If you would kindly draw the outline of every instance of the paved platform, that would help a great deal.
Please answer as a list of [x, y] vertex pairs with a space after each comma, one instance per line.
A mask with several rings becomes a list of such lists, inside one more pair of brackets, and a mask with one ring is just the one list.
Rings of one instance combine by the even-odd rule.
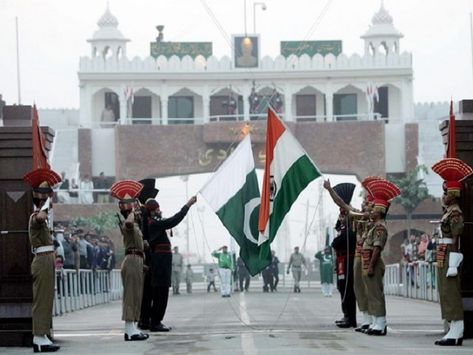
[[[247, 293], [233, 294], [231, 298], [221, 298], [218, 293], [201, 292], [171, 296], [164, 323], [173, 327], [171, 333], [151, 333], [148, 341], [128, 342], [123, 341], [123, 323], [121, 319], [121, 302], [114, 302], [54, 318], [56, 340], [62, 349], [57, 354], [214, 354], [222, 355], [241, 354], [400, 354], [473, 354], [473, 339], [465, 340], [462, 347], [440, 347], [433, 345], [434, 340], [442, 336], [443, 327], [438, 304], [395, 297], [387, 297], [388, 335], [383, 337], [375, 337], [357, 333], [350, 329], [337, 329], [333, 322], [341, 316], [339, 295], [330, 298], [322, 297], [319, 289], [302, 289], [302, 293], [294, 294], [288, 288], [275, 293], [263, 293], [255, 288]], [[30, 354], [33, 350], [29, 348], [0, 348], [0, 354]]]

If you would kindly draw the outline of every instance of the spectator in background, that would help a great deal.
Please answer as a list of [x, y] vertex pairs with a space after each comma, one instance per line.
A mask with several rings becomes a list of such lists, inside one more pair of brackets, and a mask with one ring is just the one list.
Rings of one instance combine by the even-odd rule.
[[96, 184], [96, 188], [102, 190], [108, 190], [106, 191], [102, 191], [97, 192], [97, 202], [100, 203], [109, 203], [109, 194], [108, 189], [111, 188], [110, 187], [106, 178], [105, 177], [104, 172], [100, 172], [100, 174], [97, 180]]
[[103, 110], [101, 114], [101, 121], [104, 123], [100, 125], [105, 128], [109, 128], [112, 127], [113, 122], [115, 122], [115, 115], [111, 105], [109, 104], [107, 104], [105, 108]]
[[271, 267], [273, 279], [273, 286], [271, 291], [277, 291], [277, 287], [279, 280], [279, 260], [277, 256], [276, 257], [275, 252], [273, 249], [271, 252], [272, 256]]
[[70, 235], [65, 235], [64, 241], [62, 243], [64, 251], [64, 268], [67, 269], [73, 269], [74, 267], [74, 252], [72, 248]]
[[271, 264], [270, 264], [262, 271], [263, 283], [263, 292], [269, 292], [270, 289], [272, 293], [274, 291], [273, 274], [271, 266]]
[[438, 236], [438, 232], [439, 231], [435, 230], [427, 245], [426, 257], [426, 261], [427, 261], [431, 263], [436, 262], [437, 256], [437, 248]]
[[194, 278], [194, 274], [190, 264], [188, 264], [187, 267], [185, 275], [186, 289], [187, 293], [192, 293], [192, 283]]
[[79, 237], [78, 245], [80, 258], [80, 269], [86, 269], [88, 268], [87, 257], [87, 246], [88, 244], [83, 234], [80, 234]]
[[[78, 198], [79, 194], [78, 192], [79, 186], [76, 182], [74, 178], [72, 179], [71, 180], [70, 189], [69, 193], [70, 201], [71, 204], [77, 204], [78, 202]], [[72, 190], [74, 191], [71, 191]]]
[[177, 246], [173, 247], [174, 252], [172, 255], [172, 276], [171, 280], [173, 292], [173, 294], [178, 295], [180, 294], [179, 289], [181, 277], [181, 275], [183, 267], [183, 262], [184, 260], [182, 254], [179, 253], [179, 250]]
[[207, 273], [206, 277], [208, 285], [207, 286], [207, 292], [210, 292], [210, 288], [213, 287], [214, 292], [217, 292], [217, 289], [215, 285], [215, 275], [214, 270], [213, 268], [209, 268], [209, 270]]
[[407, 260], [409, 264], [408, 269], [408, 274], [412, 287], [415, 283], [416, 279], [416, 272], [415, 263], [416, 265], [419, 258], [418, 245], [418, 240], [416, 236], [414, 235], [410, 235], [409, 242], [408, 246], [406, 247], [407, 253]]
[[429, 239], [428, 235], [424, 233], [424, 234], [421, 235], [419, 244], [418, 245], [418, 250], [419, 260], [423, 260], [422, 261], [426, 260], [426, 252], [429, 240]]
[[66, 204], [70, 202], [69, 187], [69, 181], [66, 177], [66, 176], [65, 172], [61, 172], [62, 182], [57, 193], [57, 199], [59, 203], [66, 203]]
[[58, 295], [61, 296], [62, 288], [61, 286], [62, 284], [63, 275], [64, 271], [63, 267], [64, 265], [63, 261], [64, 261], [63, 257], [61, 255], [57, 255], [55, 259], [55, 260], [56, 282]]
[[83, 204], [93, 204], [94, 200], [93, 195], [93, 191], [94, 187], [93, 183], [90, 178], [90, 175], [86, 174], [80, 184], [80, 203]]
[[236, 262], [237, 266], [237, 270], [239, 282], [239, 288], [240, 292], [246, 291], [247, 292], [249, 288], [250, 280], [250, 274], [242, 258], [238, 257]]

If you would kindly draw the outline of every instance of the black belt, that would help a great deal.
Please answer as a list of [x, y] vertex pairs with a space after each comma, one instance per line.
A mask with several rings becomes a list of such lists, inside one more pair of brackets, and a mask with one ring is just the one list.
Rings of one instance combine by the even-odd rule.
[[144, 258], [144, 254], [143, 251], [135, 249], [128, 249], [125, 251], [125, 255], [136, 255], [142, 257], [140, 258]]
[[168, 243], [159, 243], [161, 244], [157, 244], [153, 247], [153, 251], [156, 253], [164, 253], [168, 254], [172, 253], [171, 249], [171, 245]]

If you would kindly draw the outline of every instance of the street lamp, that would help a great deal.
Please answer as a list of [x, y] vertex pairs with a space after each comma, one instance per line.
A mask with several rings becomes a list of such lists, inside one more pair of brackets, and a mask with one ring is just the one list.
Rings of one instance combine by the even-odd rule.
[[263, 2], [257, 2], [253, 3], [253, 33], [256, 34], [256, 6], [261, 6], [261, 8], [264, 12], [267, 8], [267, 7], [265, 3]]

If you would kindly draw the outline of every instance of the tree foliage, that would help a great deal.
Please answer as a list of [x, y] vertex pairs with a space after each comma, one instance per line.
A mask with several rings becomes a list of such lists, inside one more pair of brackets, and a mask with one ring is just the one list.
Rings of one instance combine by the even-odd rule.
[[76, 218], [71, 221], [72, 226], [93, 229], [99, 234], [105, 234], [110, 231], [117, 229], [118, 222], [116, 212], [109, 211], [111, 212], [103, 212], [93, 216], [89, 217], [80, 217]]
[[390, 178], [390, 181], [397, 185], [401, 191], [401, 195], [396, 198], [394, 202], [402, 205], [405, 209], [409, 217], [418, 206], [421, 202], [427, 199], [432, 196], [428, 193], [428, 189], [424, 180], [418, 178], [419, 171], [420, 172], [428, 173], [427, 169], [424, 165], [416, 166], [416, 169], [406, 173], [405, 177], [395, 178]]

